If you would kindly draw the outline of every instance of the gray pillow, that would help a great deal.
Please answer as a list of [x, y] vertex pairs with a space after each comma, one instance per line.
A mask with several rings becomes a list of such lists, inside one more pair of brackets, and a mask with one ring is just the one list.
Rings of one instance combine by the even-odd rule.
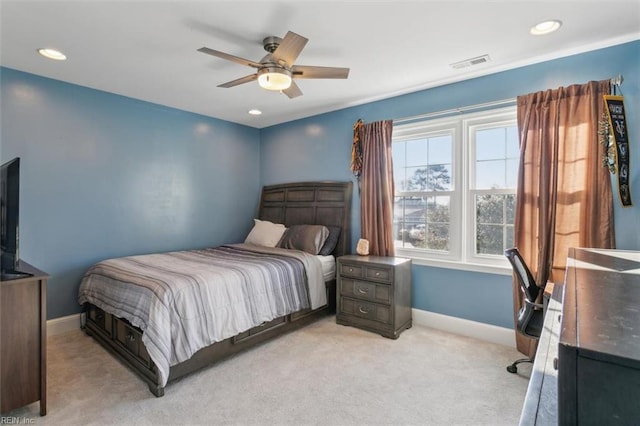
[[341, 227], [337, 226], [326, 226], [329, 230], [329, 235], [324, 244], [322, 248], [318, 254], [321, 255], [330, 255], [334, 250], [338, 242], [340, 235], [341, 231]]
[[286, 249], [294, 249], [304, 251], [311, 254], [317, 255], [327, 239], [329, 235], [329, 229], [322, 225], [293, 225], [287, 229], [280, 241], [279, 246]]

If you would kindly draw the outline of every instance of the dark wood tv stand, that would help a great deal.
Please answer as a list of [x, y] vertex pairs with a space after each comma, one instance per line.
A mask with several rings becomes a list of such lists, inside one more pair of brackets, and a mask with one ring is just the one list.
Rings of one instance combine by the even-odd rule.
[[20, 262], [18, 270], [26, 275], [14, 277], [4, 276], [0, 282], [0, 411], [4, 413], [40, 400], [40, 415], [46, 415], [46, 283], [49, 275], [25, 262]]

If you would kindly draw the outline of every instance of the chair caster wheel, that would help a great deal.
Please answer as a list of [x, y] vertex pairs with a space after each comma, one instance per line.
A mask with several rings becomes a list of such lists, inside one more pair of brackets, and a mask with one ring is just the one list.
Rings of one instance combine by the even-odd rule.
[[517, 366], [513, 365], [510, 365], [506, 367], [506, 370], [510, 373], [514, 374], [517, 373]]

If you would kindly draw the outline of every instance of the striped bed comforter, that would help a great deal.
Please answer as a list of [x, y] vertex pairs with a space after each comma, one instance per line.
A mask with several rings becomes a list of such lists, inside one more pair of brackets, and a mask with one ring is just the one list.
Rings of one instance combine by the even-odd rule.
[[96, 264], [89, 269], [81, 282], [78, 299], [81, 304], [88, 302], [139, 327], [143, 332], [142, 339], [149, 354], [159, 371], [162, 385], [166, 385], [170, 367], [188, 359], [198, 350], [216, 342], [223, 340], [278, 317], [310, 307], [314, 309], [326, 305], [326, 295], [320, 262], [313, 256], [302, 251], [262, 247], [244, 244], [235, 244], [212, 248], [109, 259]]

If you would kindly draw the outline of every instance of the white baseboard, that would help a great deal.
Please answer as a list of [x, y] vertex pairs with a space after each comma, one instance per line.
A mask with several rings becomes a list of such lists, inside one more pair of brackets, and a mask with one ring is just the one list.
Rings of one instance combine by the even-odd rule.
[[511, 347], [515, 347], [515, 330], [473, 321], [417, 309], [412, 309], [413, 319], [413, 323], [426, 326], [448, 332], [474, 338], [485, 341]]
[[51, 336], [81, 329], [80, 328], [80, 314], [75, 314], [67, 316], [53, 319], [47, 321], [47, 336]]
[[[426, 311], [412, 308], [413, 320], [415, 324], [423, 325], [448, 332], [475, 338], [493, 343], [511, 347], [515, 347], [515, 343], [514, 330], [506, 328]], [[47, 335], [52, 336], [80, 329], [80, 313], [53, 319], [47, 321]]]

